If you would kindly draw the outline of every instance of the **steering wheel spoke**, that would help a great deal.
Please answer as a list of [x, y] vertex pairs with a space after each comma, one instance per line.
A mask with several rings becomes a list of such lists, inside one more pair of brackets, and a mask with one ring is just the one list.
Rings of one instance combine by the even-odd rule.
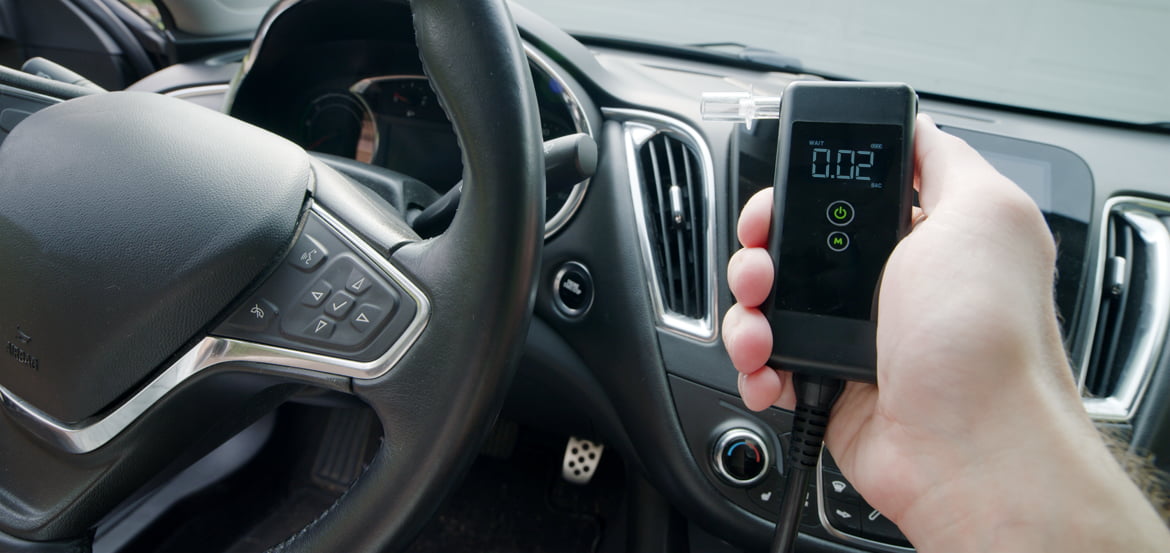
[[375, 379], [391, 370], [424, 330], [430, 317], [431, 302], [419, 285], [339, 219], [318, 205], [312, 205], [300, 235], [278, 268], [212, 334], [225, 338], [231, 357], [359, 379]]

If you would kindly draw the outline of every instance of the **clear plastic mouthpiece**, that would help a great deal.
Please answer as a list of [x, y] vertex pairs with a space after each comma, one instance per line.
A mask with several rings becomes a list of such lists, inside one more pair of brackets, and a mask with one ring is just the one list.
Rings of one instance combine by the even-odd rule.
[[702, 94], [701, 103], [701, 113], [704, 120], [717, 121], [731, 121], [742, 122], [750, 128], [754, 120], [763, 119], [779, 119], [781, 96], [757, 96], [747, 92], [714, 92]]

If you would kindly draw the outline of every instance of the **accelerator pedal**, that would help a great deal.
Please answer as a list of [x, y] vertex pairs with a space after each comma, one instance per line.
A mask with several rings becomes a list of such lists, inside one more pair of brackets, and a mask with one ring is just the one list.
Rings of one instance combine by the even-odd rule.
[[602, 444], [571, 436], [565, 447], [562, 466], [562, 477], [567, 481], [574, 484], [584, 485], [589, 483], [595, 473], [601, 459], [605, 446]]

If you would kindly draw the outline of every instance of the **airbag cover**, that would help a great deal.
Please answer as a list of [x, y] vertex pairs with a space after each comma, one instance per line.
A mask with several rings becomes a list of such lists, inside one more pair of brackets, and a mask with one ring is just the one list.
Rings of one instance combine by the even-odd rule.
[[0, 147], [0, 339], [6, 347], [0, 354], [0, 385], [60, 422], [76, 422], [96, 414], [128, 393], [202, 331], [221, 311], [285, 251], [293, 238], [312, 177], [308, 156], [299, 147], [267, 132], [208, 109], [156, 94], [113, 93], [83, 97], [47, 108], [24, 120]]

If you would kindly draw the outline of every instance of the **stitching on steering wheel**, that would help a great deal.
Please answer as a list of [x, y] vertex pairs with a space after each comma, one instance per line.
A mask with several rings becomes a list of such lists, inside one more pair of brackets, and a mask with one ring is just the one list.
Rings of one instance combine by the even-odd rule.
[[[367, 463], [362, 467], [362, 471], [346, 489], [328, 508], [323, 511], [315, 518], [304, 526], [303, 528], [280, 543], [266, 550], [266, 553], [281, 553], [304, 535], [332, 512], [344, 499], [348, 494], [368, 471], [372, 463]], [[379, 438], [379, 449], [382, 445], [385, 438]]]

